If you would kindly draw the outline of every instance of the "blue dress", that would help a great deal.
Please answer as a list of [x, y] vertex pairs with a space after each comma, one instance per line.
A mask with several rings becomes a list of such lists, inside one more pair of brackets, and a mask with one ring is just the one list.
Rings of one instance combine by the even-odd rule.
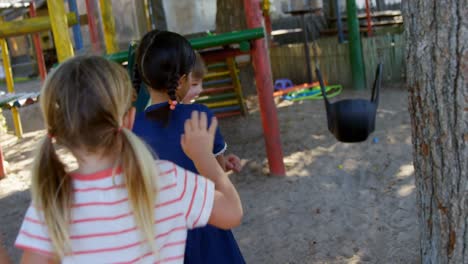
[[[169, 103], [161, 103], [150, 106], [143, 112], [137, 114], [133, 130], [138, 135], [150, 146], [160, 159], [168, 160], [188, 170], [198, 173], [193, 162], [185, 154], [182, 149], [180, 142], [181, 135], [184, 133], [184, 126], [185, 120], [190, 119], [192, 111], [206, 112], [210, 122], [213, 114], [206, 106], [198, 104], [180, 104], [171, 112], [168, 125], [166, 126], [160, 122], [147, 119], [144, 113], [167, 105]], [[188, 231], [184, 263], [194, 264], [227, 264], [231, 263], [236, 264], [245, 262], [235, 239], [231, 231], [217, 228], [213, 226], [207, 225], [206, 227], [198, 228]], [[217, 154], [225, 152], [226, 144], [218, 128], [216, 132], [213, 153]]]

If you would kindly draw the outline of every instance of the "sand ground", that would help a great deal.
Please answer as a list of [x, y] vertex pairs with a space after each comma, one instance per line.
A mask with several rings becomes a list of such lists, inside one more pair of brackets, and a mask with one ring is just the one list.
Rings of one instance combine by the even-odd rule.
[[[407, 106], [407, 92], [397, 86], [387, 86], [382, 90], [376, 129], [367, 142], [356, 144], [338, 143], [327, 130], [323, 101], [277, 102], [287, 177], [271, 177], [267, 175], [267, 164], [260, 116], [255, 96], [248, 99], [250, 114], [246, 117], [237, 117], [221, 120], [220, 125], [231, 152], [241, 156], [245, 165], [243, 172], [231, 176], [239, 191], [244, 205], [245, 217], [241, 226], [234, 231], [247, 263], [419, 263], [417, 212], [412, 160], [411, 131]], [[9, 252], [17, 264], [21, 253], [12, 246], [30, 197], [28, 191], [30, 178], [28, 169], [31, 163], [32, 152], [44, 135], [43, 126], [37, 105], [20, 109], [26, 133], [24, 139], [18, 140], [10, 134], [0, 137], [8, 168], [8, 177], [0, 181], [0, 231]], [[361, 96], [369, 97], [368, 93], [346, 91], [337, 99]], [[17, 90], [28, 90], [31, 84], [25, 84]]]

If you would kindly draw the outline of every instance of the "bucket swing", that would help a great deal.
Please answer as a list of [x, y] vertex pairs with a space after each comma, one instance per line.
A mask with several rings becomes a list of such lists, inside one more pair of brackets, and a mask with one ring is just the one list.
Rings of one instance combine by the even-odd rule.
[[364, 99], [346, 99], [331, 103], [328, 99], [325, 85], [318, 65], [318, 61], [316, 51], [316, 44], [314, 40], [313, 45], [313, 49], [316, 66], [316, 75], [320, 84], [327, 115], [328, 129], [335, 137], [338, 141], [348, 143], [364, 142], [375, 129], [375, 122], [379, 99], [379, 92], [381, 84], [382, 74], [382, 63], [379, 63], [377, 67], [370, 100]]

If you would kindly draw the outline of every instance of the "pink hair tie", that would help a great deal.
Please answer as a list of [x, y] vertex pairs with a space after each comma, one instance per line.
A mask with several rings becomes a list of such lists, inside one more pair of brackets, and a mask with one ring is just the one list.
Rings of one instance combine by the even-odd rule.
[[175, 106], [179, 103], [175, 100], [169, 100], [170, 109], [173, 110], [177, 107]]

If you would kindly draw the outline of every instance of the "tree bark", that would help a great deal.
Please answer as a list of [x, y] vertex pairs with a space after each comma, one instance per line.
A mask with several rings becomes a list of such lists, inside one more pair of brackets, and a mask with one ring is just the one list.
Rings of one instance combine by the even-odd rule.
[[467, 50], [468, 0], [410, 0], [402, 2], [406, 29], [407, 83], [409, 91], [409, 109], [411, 114], [415, 175], [419, 214], [421, 257], [422, 263], [431, 263], [436, 264], [451, 263], [455, 264], [468, 263], [468, 150], [467, 146], [468, 136], [468, 57]]
[[244, 9], [243, 0], [217, 0], [216, 26], [216, 32], [219, 33], [232, 32], [230, 31], [242, 30], [247, 28]]

